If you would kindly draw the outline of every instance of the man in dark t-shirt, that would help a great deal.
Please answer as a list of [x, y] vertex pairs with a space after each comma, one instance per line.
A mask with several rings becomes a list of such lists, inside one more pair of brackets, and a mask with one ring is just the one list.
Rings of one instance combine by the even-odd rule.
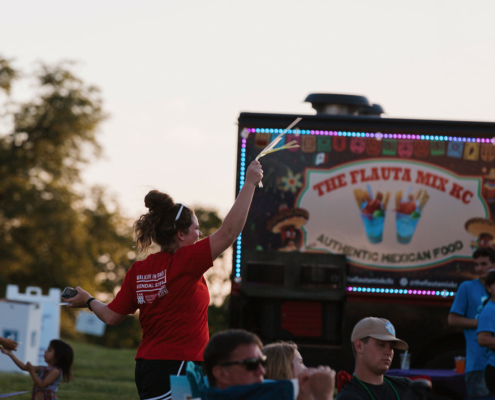
[[337, 400], [400, 400], [404, 399], [412, 383], [409, 379], [399, 377], [383, 376], [388, 370], [393, 359], [394, 349], [407, 350], [408, 346], [406, 342], [396, 338], [394, 326], [388, 320], [374, 317], [368, 317], [358, 322], [354, 328], [351, 338], [355, 360], [355, 370], [352, 378], [338, 395]]

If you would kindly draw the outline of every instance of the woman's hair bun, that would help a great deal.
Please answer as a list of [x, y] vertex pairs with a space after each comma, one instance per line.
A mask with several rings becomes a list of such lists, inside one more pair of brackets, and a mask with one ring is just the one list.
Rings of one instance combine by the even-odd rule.
[[145, 197], [144, 201], [146, 206], [151, 213], [159, 209], [166, 212], [172, 209], [175, 204], [173, 200], [168, 194], [160, 192], [156, 190], [151, 190]]

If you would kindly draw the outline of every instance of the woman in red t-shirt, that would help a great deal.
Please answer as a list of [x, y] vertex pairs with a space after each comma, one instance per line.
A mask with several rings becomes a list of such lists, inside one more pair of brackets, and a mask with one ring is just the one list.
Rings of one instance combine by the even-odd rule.
[[201, 234], [196, 216], [192, 210], [180, 203], [175, 203], [169, 195], [152, 190], [145, 196], [145, 206], [150, 210], [134, 223], [137, 245], [139, 251], [146, 251], [154, 241], [162, 250], [141, 261], [136, 261], [128, 271], [121, 288], [114, 300], [107, 305], [94, 299], [89, 293], [78, 287], [76, 296], [67, 300], [69, 307], [88, 307], [106, 324], [115, 325], [121, 322], [127, 314], [132, 314], [139, 309], [143, 338], [136, 356], [135, 378], [140, 399], [166, 400], [171, 398], [169, 375], [185, 374], [185, 362], [190, 361], [202, 361], [203, 350], [208, 341], [207, 309], [209, 304], [209, 294], [203, 274], [213, 265], [213, 261], [235, 241], [244, 227], [256, 185], [261, 181], [263, 174], [260, 163], [254, 160], [247, 170], [245, 182], [233, 206], [226, 217], [220, 229], [206, 239], [198, 241]]

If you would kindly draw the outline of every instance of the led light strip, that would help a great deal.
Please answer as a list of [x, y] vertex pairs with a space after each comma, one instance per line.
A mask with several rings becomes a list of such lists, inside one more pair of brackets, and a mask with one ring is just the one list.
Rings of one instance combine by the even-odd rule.
[[240, 176], [239, 187], [239, 191], [241, 190], [244, 184], [245, 180], [246, 159], [246, 139], [242, 139], [241, 149], [240, 164]]
[[359, 287], [347, 287], [348, 292], [373, 293], [400, 294], [407, 295], [417, 295], [432, 296], [451, 297], [455, 296], [455, 292], [444, 290], [440, 291], [430, 290], [403, 289], [387, 288], [381, 288]]
[[[292, 129], [287, 131], [288, 134], [311, 135], [336, 136], [353, 137], [361, 137], [382, 139], [399, 139], [420, 140], [443, 141], [473, 142], [480, 143], [490, 143], [495, 144], [495, 138], [472, 138], [448, 136], [403, 134], [391, 133], [387, 134], [377, 133], [351, 132], [339, 131], [305, 130]], [[263, 133], [278, 134], [284, 131], [282, 129], [260, 128], [247, 128], [247, 133]]]
[[[239, 185], [239, 191], [241, 190], [244, 184], [245, 180], [246, 158], [246, 139], [242, 139], [241, 144], [240, 166]], [[241, 252], [242, 236], [242, 232], [238, 237], [236, 243], [236, 248], [235, 255], [236, 253], [235, 270], [235, 278], [241, 278]]]
[[236, 251], [236, 259], [235, 276], [236, 278], [240, 278], [241, 274], [241, 249], [242, 237], [242, 233], [238, 236], [237, 240]]
[[[472, 142], [481, 143], [490, 143], [495, 144], [495, 137], [491, 139], [485, 138], [473, 138], [431, 135], [398, 134], [394, 133], [387, 134], [377, 133], [351, 132], [315, 130], [309, 130], [291, 129], [286, 132], [289, 134], [333, 136], [356, 137], [384, 139], [428, 140], [435, 141]], [[441, 291], [429, 291], [398, 289], [362, 288], [349, 287], [348, 291], [379, 293], [418, 295], [433, 295], [446, 297], [455, 295], [455, 292]], [[242, 188], [245, 181], [246, 159], [246, 138], [242, 138], [241, 143], [239, 186], [239, 192]], [[237, 239], [235, 272], [235, 278], [241, 278], [241, 233]], [[285, 129], [259, 128], [246, 128], [247, 133], [261, 133], [278, 134], [282, 133]]]

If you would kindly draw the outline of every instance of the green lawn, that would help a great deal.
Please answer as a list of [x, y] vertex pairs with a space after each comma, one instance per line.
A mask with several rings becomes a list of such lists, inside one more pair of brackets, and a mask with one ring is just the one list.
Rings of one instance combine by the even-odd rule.
[[[74, 349], [75, 357], [73, 368], [74, 380], [69, 383], [61, 383], [57, 393], [60, 400], [116, 400], [139, 399], [134, 382], [134, 370], [136, 350], [123, 350], [113, 349], [72, 341], [67, 341]], [[30, 376], [17, 373], [0, 373], [0, 394], [29, 390], [32, 388], [32, 380]], [[23, 400], [30, 399], [30, 392], [12, 397], [13, 400]]]

